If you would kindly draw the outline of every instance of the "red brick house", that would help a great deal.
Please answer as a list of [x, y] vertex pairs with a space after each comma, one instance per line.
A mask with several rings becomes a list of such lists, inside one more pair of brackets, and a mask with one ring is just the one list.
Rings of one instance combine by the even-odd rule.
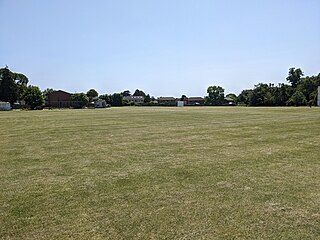
[[187, 101], [187, 105], [191, 106], [204, 105], [204, 98], [200, 97], [189, 97]]
[[48, 94], [47, 105], [47, 106], [55, 108], [69, 108], [73, 107], [74, 108], [80, 107], [80, 105], [78, 102], [72, 101], [72, 94], [69, 93], [61, 90], [57, 90], [59, 91], [54, 91]]
[[177, 99], [173, 97], [161, 97], [157, 99], [158, 104], [160, 105], [171, 106], [175, 106], [177, 103]]

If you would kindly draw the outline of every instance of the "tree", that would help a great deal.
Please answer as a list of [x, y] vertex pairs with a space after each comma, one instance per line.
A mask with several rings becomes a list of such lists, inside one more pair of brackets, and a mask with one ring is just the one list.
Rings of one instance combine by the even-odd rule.
[[187, 101], [188, 99], [186, 95], [182, 95], [180, 99], [180, 101]]
[[48, 100], [48, 95], [53, 92], [54, 92], [54, 89], [50, 88], [47, 88], [47, 89], [43, 91], [43, 95], [45, 100]]
[[94, 98], [98, 97], [98, 92], [94, 89], [90, 89], [86, 94], [90, 101], [93, 101], [94, 99]]
[[82, 107], [86, 106], [89, 102], [89, 100], [86, 94], [82, 93], [76, 93], [72, 95], [72, 101], [75, 101], [79, 103], [80, 107]]
[[249, 90], [244, 90], [239, 94], [238, 99], [239, 103], [242, 103], [246, 105], [249, 105], [249, 96], [250, 96], [252, 91], [254, 90], [250, 89], [247, 89]]
[[43, 106], [44, 102], [44, 98], [42, 93], [38, 86], [27, 86], [25, 90], [23, 96], [24, 102], [25, 100], [27, 107], [28, 105], [31, 109], [35, 109]]
[[151, 98], [149, 94], [148, 93], [144, 99], [144, 103], [150, 103], [151, 102]]
[[142, 90], [136, 89], [136, 90], [133, 95], [134, 96], [141, 96], [146, 97], [146, 95]]
[[19, 95], [19, 89], [17, 85], [14, 80], [14, 74], [10, 71], [8, 67], [7, 67], [0, 69], [0, 101], [4, 101], [8, 102], [13, 103], [18, 99]]
[[287, 103], [287, 105], [294, 106], [303, 106], [307, 104], [307, 102], [306, 98], [303, 93], [299, 90], [297, 90], [290, 98]]
[[224, 100], [224, 89], [220, 86], [209, 86], [207, 90], [208, 96], [205, 100], [207, 105], [222, 105], [222, 104]]
[[237, 98], [236, 94], [232, 93], [230, 93], [225, 96], [229, 98], [231, 98], [236, 104], [238, 101], [238, 96]]
[[310, 76], [312, 77], [307, 76], [306, 78], [302, 78], [301, 81], [297, 87], [297, 90], [301, 91], [304, 95], [305, 96], [307, 101], [309, 104], [310, 105], [316, 105], [316, 101], [315, 101], [317, 93], [317, 89], [320, 84], [320, 74], [317, 76]]
[[249, 95], [249, 105], [254, 106], [263, 106], [267, 105], [267, 98], [266, 100], [267, 94], [268, 94], [270, 99], [270, 94], [267, 93], [269, 92], [269, 88], [268, 84], [260, 83], [256, 85], [255, 86], [253, 90]]
[[114, 106], [122, 106], [123, 104], [123, 98], [121, 94], [119, 93], [114, 93], [111, 97], [112, 100], [111, 105]]
[[127, 96], [131, 96], [131, 94], [129, 90], [128, 90], [121, 92], [121, 94], [123, 97]]
[[297, 86], [301, 81], [301, 77], [304, 75], [301, 69], [299, 68], [295, 69], [294, 67], [289, 69], [288, 77], [285, 79], [289, 82], [290, 82], [292, 87], [294, 88], [298, 87]]
[[108, 94], [103, 94], [105, 95], [101, 95], [100, 94], [99, 99], [105, 100], [107, 104], [112, 104], [112, 96]]

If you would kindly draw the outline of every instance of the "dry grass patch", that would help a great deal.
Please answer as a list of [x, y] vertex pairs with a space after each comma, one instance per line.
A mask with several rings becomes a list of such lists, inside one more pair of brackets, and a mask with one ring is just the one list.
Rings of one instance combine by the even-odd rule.
[[131, 107], [97, 110], [67, 110], [0, 112], [0, 239], [7, 239], [238, 239], [317, 239], [320, 235], [320, 160], [320, 108], [249, 108], [223, 107], [167, 108]]

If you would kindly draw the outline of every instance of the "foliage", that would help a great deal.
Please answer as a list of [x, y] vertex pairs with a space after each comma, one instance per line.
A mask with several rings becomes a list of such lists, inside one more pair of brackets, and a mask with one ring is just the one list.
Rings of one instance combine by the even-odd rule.
[[119, 93], [113, 93], [115, 94], [111, 95], [111, 105], [114, 106], [122, 106], [123, 104], [123, 98], [121, 94]]
[[224, 101], [224, 88], [223, 88], [220, 86], [209, 86], [207, 90], [208, 95], [205, 99], [206, 106], [207, 105], [222, 105]]
[[100, 94], [99, 99], [105, 100], [107, 104], [110, 104], [111, 106], [112, 102], [112, 96], [108, 94], [103, 94], [105, 95], [101, 95]]
[[150, 103], [151, 102], [151, 98], [149, 94], [148, 93], [144, 99], [144, 103]]
[[43, 95], [46, 101], [48, 99], [48, 95], [53, 92], [54, 92], [54, 89], [50, 88], [47, 88], [47, 89], [43, 91]]
[[134, 96], [141, 96], [146, 97], [146, 95], [142, 90], [136, 89], [136, 90], [133, 95]]
[[238, 98], [238, 102], [241, 104], [249, 105], [249, 96], [252, 94], [250, 93], [254, 90], [248, 89], [247, 90], [243, 90], [239, 95]]
[[89, 102], [89, 100], [88, 96], [84, 93], [76, 93], [72, 95], [72, 101], [80, 102], [79, 103], [81, 108], [82, 107], [87, 106]]
[[39, 87], [35, 86], [27, 86], [25, 90], [23, 96], [24, 102], [25, 100], [26, 105], [30, 107], [30, 109], [35, 109], [43, 106], [44, 102], [44, 97]]
[[290, 98], [287, 102], [287, 105], [292, 106], [302, 106], [307, 104], [307, 100], [303, 93], [299, 90], [297, 90]]
[[238, 98], [236, 94], [232, 93], [230, 93], [225, 96], [232, 99], [233, 99], [236, 104], [238, 102]]
[[14, 74], [10, 71], [8, 67], [7, 67], [0, 69], [0, 101], [4, 101], [8, 102], [13, 103], [17, 100], [18, 100], [19, 94], [19, 88], [14, 79]]
[[290, 68], [289, 71], [288, 77], [286, 78], [289, 83], [291, 83], [291, 86], [294, 88], [298, 87], [297, 86], [301, 81], [301, 77], [304, 75], [301, 69], [299, 68], [295, 69], [294, 67], [292, 68]]
[[291, 86], [283, 83], [278, 84], [278, 86], [271, 84], [260, 83], [255, 85], [254, 89], [244, 90], [239, 94], [238, 99], [240, 103], [252, 106], [295, 106], [316, 105], [317, 88], [320, 84], [320, 75], [302, 78], [303, 74], [302, 69], [289, 68], [289, 75], [287, 79], [291, 84]]
[[90, 101], [93, 101], [94, 99], [94, 98], [98, 97], [98, 92], [94, 89], [90, 89], [86, 94]]
[[124, 90], [126, 91], [121, 92], [121, 94], [123, 97], [127, 96], [131, 96], [131, 94], [129, 90]]
[[186, 95], [182, 95], [180, 99], [180, 101], [187, 101], [188, 99]]

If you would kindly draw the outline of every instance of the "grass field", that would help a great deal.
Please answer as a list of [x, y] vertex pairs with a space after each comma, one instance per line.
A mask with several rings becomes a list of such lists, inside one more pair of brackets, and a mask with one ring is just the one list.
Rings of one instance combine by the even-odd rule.
[[227, 107], [167, 108], [130, 107], [95, 110], [57, 110], [0, 112], [0, 239], [199, 239], [320, 239], [320, 108], [263, 108]]

